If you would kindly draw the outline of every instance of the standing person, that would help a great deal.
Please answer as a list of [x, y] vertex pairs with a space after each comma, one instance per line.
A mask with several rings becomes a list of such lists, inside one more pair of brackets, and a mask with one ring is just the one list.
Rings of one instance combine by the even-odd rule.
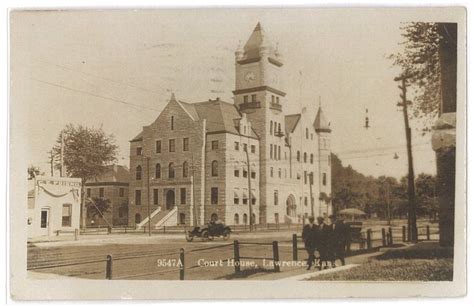
[[307, 265], [308, 265], [307, 270], [309, 270], [315, 261], [315, 236], [317, 227], [314, 223], [314, 217], [310, 216], [308, 220], [309, 220], [309, 224], [307, 224], [303, 227], [302, 238], [305, 245], [305, 248], [308, 254]]
[[319, 254], [319, 267], [320, 271], [323, 267], [323, 261], [325, 264], [324, 268], [326, 269], [328, 267], [327, 262], [327, 246], [328, 242], [327, 238], [328, 230], [328, 225], [324, 223], [324, 218], [320, 216], [317, 219], [317, 227], [315, 236], [315, 240], [316, 248]]
[[331, 215], [329, 218], [331, 223], [328, 227], [328, 242], [327, 246], [328, 250], [328, 260], [331, 261], [332, 268], [336, 267], [335, 261], [339, 259], [342, 265], [345, 265], [345, 248], [347, 244], [347, 228], [345, 224], [341, 220], [337, 220], [335, 215]]

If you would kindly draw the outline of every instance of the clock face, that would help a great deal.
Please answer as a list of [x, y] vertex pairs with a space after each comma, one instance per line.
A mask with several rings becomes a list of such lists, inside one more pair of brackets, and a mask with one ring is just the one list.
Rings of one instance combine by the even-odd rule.
[[253, 72], [249, 72], [245, 74], [245, 77], [244, 77], [247, 82], [249, 82], [254, 81], [256, 77], [255, 78], [255, 73]]

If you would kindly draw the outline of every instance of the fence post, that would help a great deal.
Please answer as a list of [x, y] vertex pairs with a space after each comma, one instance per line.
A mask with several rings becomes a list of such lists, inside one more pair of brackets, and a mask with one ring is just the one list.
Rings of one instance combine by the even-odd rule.
[[372, 247], [372, 231], [369, 227], [369, 230], [368, 228], [366, 234], [367, 240], [367, 249], [371, 249]]
[[297, 261], [298, 259], [298, 253], [297, 238], [297, 234], [293, 234], [292, 239], [292, 247], [293, 257], [293, 261]]
[[108, 280], [112, 280], [112, 268], [113, 260], [111, 255], [107, 255], [106, 268], [106, 279]]
[[179, 274], [180, 280], [184, 280], [185, 272], [185, 265], [184, 252], [184, 248], [181, 248], [180, 251], [179, 260], [180, 258]]
[[430, 229], [429, 225], [426, 225], [426, 234], [427, 240], [430, 240]]
[[383, 228], [381, 229], [382, 233], [382, 245], [383, 247], [387, 246], [386, 235], [386, 233], [385, 228]]
[[273, 252], [274, 270], [276, 272], [280, 272], [279, 259], [278, 241], [274, 241], [272, 242], [273, 248]]
[[406, 226], [402, 226], [402, 242], [406, 242]]
[[239, 242], [238, 240], [234, 240], [234, 263], [235, 273], [239, 273], [241, 272], [240, 261]]
[[388, 229], [388, 245], [391, 246], [393, 245], [393, 236], [392, 229], [390, 226]]

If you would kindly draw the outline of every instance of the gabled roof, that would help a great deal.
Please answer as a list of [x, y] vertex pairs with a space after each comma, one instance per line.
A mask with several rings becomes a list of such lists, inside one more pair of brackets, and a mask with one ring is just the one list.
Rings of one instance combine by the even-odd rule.
[[[187, 105], [193, 105], [198, 116], [198, 119], [206, 119], [207, 133], [212, 132], [227, 132], [235, 134], [239, 134], [238, 127], [238, 121], [235, 120], [240, 120], [242, 116], [237, 110], [234, 104], [222, 101], [220, 99], [190, 104]], [[257, 136], [252, 129], [252, 137], [258, 138]]]
[[129, 141], [131, 142], [135, 142], [144, 140], [143, 139], [143, 129], [142, 132], [141, 132], [131, 140]]
[[87, 183], [112, 182], [116, 182], [125, 183], [129, 182], [130, 178], [129, 179], [130, 175], [128, 168], [126, 166], [118, 165], [110, 165], [112, 166], [108, 166], [106, 172], [103, 174], [99, 176], [94, 179], [88, 181]]
[[290, 115], [286, 115], [285, 118], [285, 127], [286, 133], [293, 133], [301, 117], [301, 114], [294, 114]]
[[314, 128], [316, 132], [331, 132], [331, 130], [329, 124], [329, 123], [325, 117], [321, 107], [319, 107], [318, 112], [316, 116], [315, 120], [313, 124]]

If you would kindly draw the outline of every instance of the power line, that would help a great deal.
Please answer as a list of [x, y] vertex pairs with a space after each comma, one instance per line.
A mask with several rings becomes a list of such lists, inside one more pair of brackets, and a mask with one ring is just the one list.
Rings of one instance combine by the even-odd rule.
[[80, 93], [99, 98], [128, 105], [139, 109], [141, 108], [143, 109], [147, 109], [156, 111], [160, 111], [160, 110], [153, 108], [136, 104], [132, 103], [122, 100], [109, 97], [81, 90], [55, 83], [42, 80], [31, 77], [29, 78], [34, 81], [35, 81], [52, 86], [60, 88], [78, 93]]

